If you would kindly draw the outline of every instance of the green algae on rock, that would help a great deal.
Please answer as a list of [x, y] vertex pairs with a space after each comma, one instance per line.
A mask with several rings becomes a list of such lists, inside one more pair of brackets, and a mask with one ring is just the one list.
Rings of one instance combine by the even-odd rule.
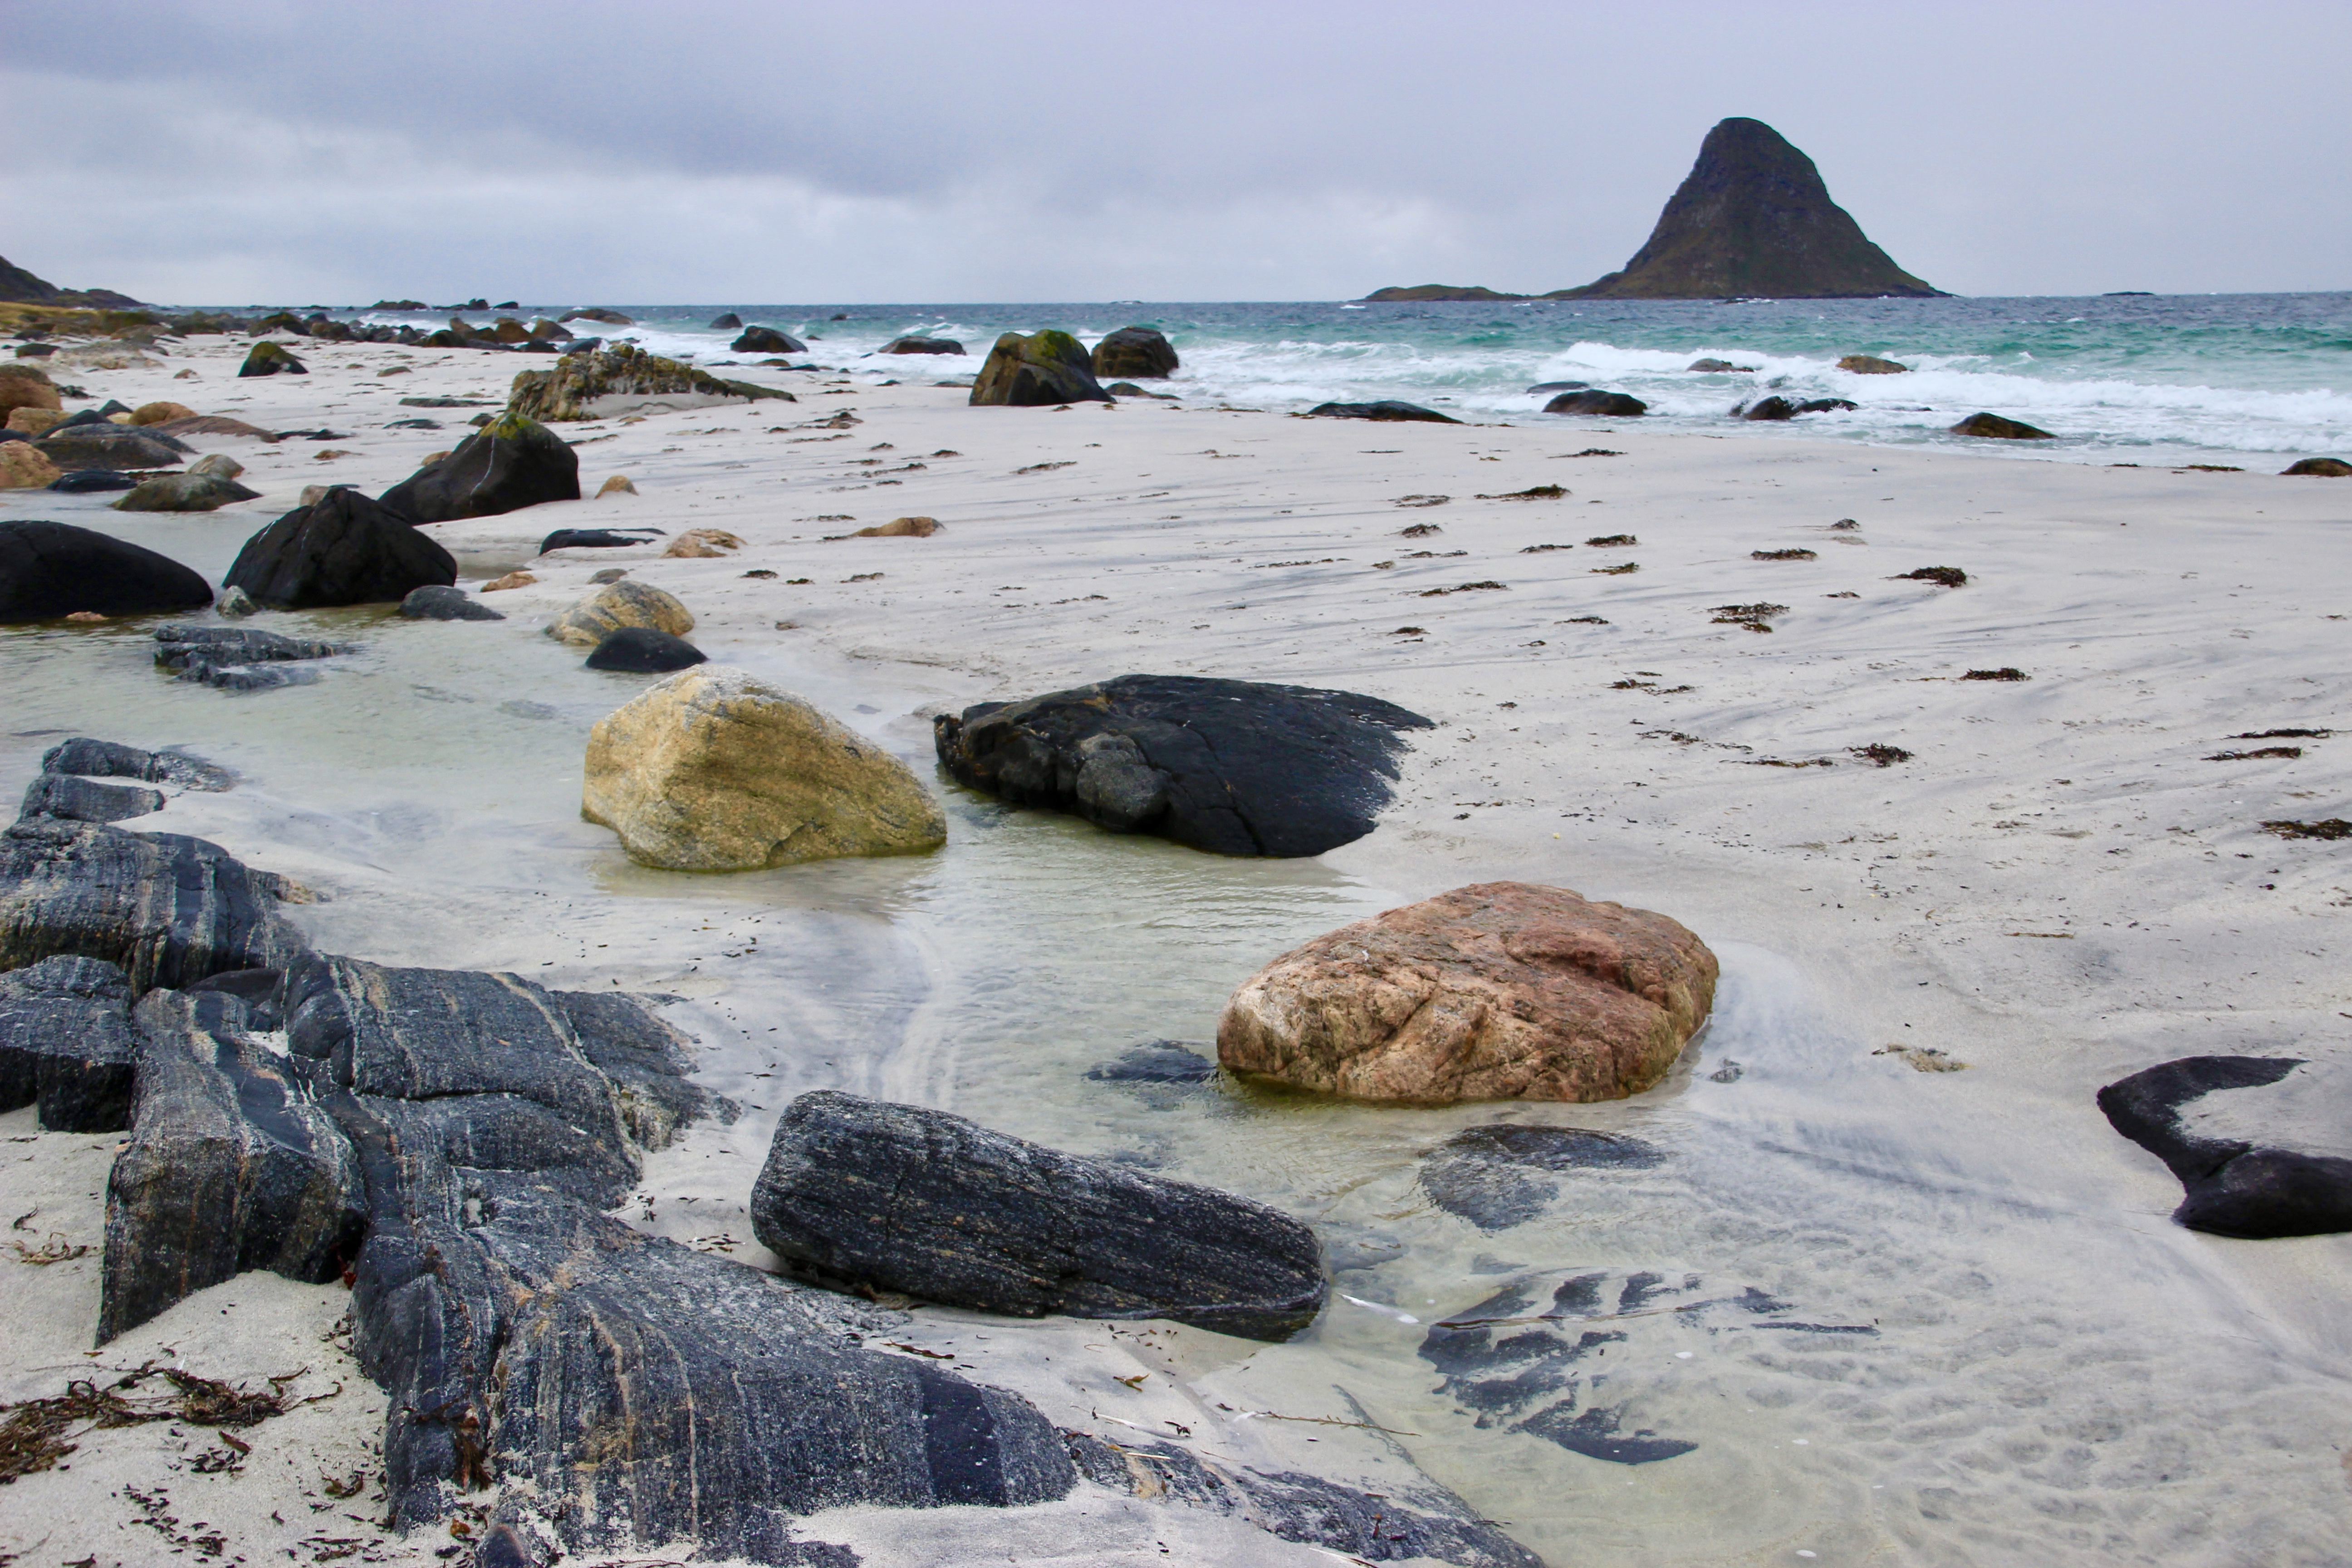
[[573, 421], [603, 417], [646, 405], [689, 407], [719, 401], [774, 399], [795, 401], [790, 392], [720, 378], [697, 367], [646, 353], [631, 345], [622, 344], [593, 353], [565, 355], [553, 370], [519, 372], [510, 386], [509, 412], [546, 422]]

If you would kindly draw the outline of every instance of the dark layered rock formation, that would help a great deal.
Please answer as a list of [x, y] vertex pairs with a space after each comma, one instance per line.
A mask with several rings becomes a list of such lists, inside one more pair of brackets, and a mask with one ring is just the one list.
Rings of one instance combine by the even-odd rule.
[[247, 541], [224, 579], [224, 587], [238, 587], [261, 607], [299, 609], [367, 603], [398, 603], [418, 586], [454, 584], [457, 563], [439, 544], [412, 526], [412, 518], [351, 489], [335, 488], [310, 505], [290, 510]]
[[174, 670], [180, 679], [232, 690], [260, 689], [316, 680], [316, 671], [288, 668], [289, 665], [356, 652], [356, 647], [319, 640], [297, 638], [263, 630], [204, 625], [169, 625], [156, 629], [155, 662], [159, 667]]
[[1771, 128], [1753, 119], [1731, 118], [1719, 122], [1706, 137], [1694, 168], [1666, 205], [1649, 240], [1619, 272], [1546, 297], [1632, 299], [1936, 297], [1940, 291], [1898, 268], [1831, 197], [1813, 163]]
[[233, 779], [227, 771], [204, 760], [171, 751], [150, 752], [120, 743], [78, 736], [56, 745], [44, 754], [41, 764], [46, 773], [97, 777], [130, 778], [150, 783], [168, 783], [193, 789], [216, 793], [232, 787]]
[[20, 806], [19, 818], [46, 817], [101, 824], [133, 818], [161, 809], [166, 799], [160, 791], [140, 785], [110, 784], [69, 775], [42, 773], [29, 785]]
[[404, 617], [412, 619], [497, 621], [506, 619], [503, 615], [453, 585], [427, 584], [413, 590], [401, 600], [398, 613]]
[[[2327, 1151], [2343, 1147], [2342, 1129], [2352, 1124], [2352, 1091], [2341, 1068], [2324, 1074], [2299, 1058], [2216, 1057], [2186, 1058], [2150, 1068], [2101, 1089], [2096, 1102], [2116, 1131], [2163, 1160], [2186, 1190], [2174, 1220], [2189, 1228], [2252, 1240], [2352, 1231], [2352, 1160]], [[2221, 1111], [2221, 1120], [2199, 1114]]]
[[1229, 1194], [1070, 1154], [996, 1132], [945, 1112], [824, 1090], [801, 1096], [784, 1114], [751, 1200], [753, 1231], [772, 1252], [820, 1279], [888, 1289], [944, 1304], [1020, 1317], [1166, 1318], [1227, 1333], [1271, 1341], [1286, 1340], [1311, 1323], [1327, 1296], [1318, 1243], [1308, 1227], [1276, 1211]]
[[428, 523], [504, 513], [549, 501], [579, 499], [578, 458], [570, 446], [538, 421], [510, 410], [463, 440], [451, 453], [384, 492], [381, 501], [389, 510], [416, 522]]
[[985, 703], [935, 719], [935, 750], [956, 781], [1013, 802], [1072, 812], [1113, 831], [1150, 833], [1214, 853], [1291, 857], [1318, 854], [1364, 836], [1390, 798], [1404, 730], [1431, 728], [1430, 721], [1383, 700], [1339, 691], [1195, 677], [1132, 675], [1011, 704]]
[[132, 996], [127, 978], [116, 965], [81, 957], [58, 956], [0, 974], [0, 1111], [37, 1104], [38, 1123], [46, 1130], [89, 1132], [118, 1131], [129, 1125], [135, 1045], [130, 1016]]

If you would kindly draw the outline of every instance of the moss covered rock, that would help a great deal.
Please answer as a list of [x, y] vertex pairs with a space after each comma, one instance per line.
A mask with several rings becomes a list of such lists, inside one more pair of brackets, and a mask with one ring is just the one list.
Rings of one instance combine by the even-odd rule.
[[307, 374], [307, 366], [283, 346], [268, 340], [254, 343], [237, 374], [241, 377], [267, 376], [282, 374]]
[[1049, 405], [1085, 401], [1114, 401], [1096, 380], [1092, 358], [1078, 340], [1068, 332], [1050, 329], [1025, 336], [1008, 332], [998, 338], [973, 386], [969, 402], [973, 405]]
[[722, 378], [679, 362], [647, 354], [625, 343], [596, 352], [568, 354], [551, 370], [520, 372], [512, 383], [509, 407], [514, 413], [548, 423], [598, 418], [647, 407], [688, 408], [719, 403], [768, 398], [794, 401], [789, 393]]
[[383, 504], [418, 522], [501, 514], [547, 501], [580, 499], [577, 456], [562, 439], [530, 417], [509, 409], [470, 436], [445, 458], [431, 463], [383, 495]]

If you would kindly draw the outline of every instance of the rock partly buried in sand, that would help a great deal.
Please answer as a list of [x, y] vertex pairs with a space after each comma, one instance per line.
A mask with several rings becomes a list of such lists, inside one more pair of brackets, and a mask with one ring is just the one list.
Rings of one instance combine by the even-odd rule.
[[688, 559], [722, 558], [727, 552], [743, 548], [744, 540], [727, 531], [710, 528], [699, 528], [685, 531], [662, 552], [666, 558]]
[[1219, 1058], [1227, 1070], [1320, 1092], [1377, 1101], [1424, 1103], [1503, 1099], [1591, 1101], [1638, 1094], [1661, 1079], [1709, 1015], [1718, 972], [1716, 958], [1694, 934], [1669, 918], [1548, 887], [1503, 881], [1467, 887], [1348, 926], [1285, 954], [1241, 985], [1227, 1004], [1218, 1028]]
[[415, 521], [428, 523], [500, 514], [551, 501], [579, 499], [578, 458], [569, 445], [534, 419], [509, 410], [466, 438], [448, 456], [424, 468], [383, 494], [383, 505]]
[[355, 489], [331, 488], [317, 502], [290, 510], [246, 542], [223, 582], [243, 589], [257, 605], [273, 609], [298, 609], [373, 603], [398, 603], [418, 585], [455, 584], [457, 563], [438, 543], [412, 526], [410, 519]]
[[972, 405], [1039, 406], [1089, 401], [1113, 401], [1095, 379], [1091, 358], [1078, 340], [1065, 331], [1047, 330], [1025, 336], [1008, 331], [998, 338], [974, 384], [968, 402]]
[[1163, 334], [1149, 327], [1130, 326], [1111, 332], [1098, 342], [1092, 353], [1093, 368], [1097, 378], [1165, 379], [1180, 367], [1179, 356]]
[[1981, 412], [1971, 416], [1950, 427], [1950, 433], [1974, 437], [2015, 440], [2041, 440], [2055, 438], [2053, 434], [2025, 423], [1986, 412]]
[[2331, 458], [2315, 458], [2299, 460], [2282, 471], [2282, 477], [2320, 477], [2341, 478], [2352, 477], [2352, 463]]
[[155, 427], [142, 430], [99, 421], [81, 425], [65, 424], [55, 427], [37, 442], [38, 451], [61, 469], [107, 468], [121, 471], [176, 467], [190, 449], [186, 444]]
[[546, 635], [572, 647], [593, 648], [613, 632], [626, 626], [644, 626], [682, 637], [693, 630], [695, 618], [677, 598], [664, 591], [636, 581], [616, 581], [581, 599], [546, 627]]
[[403, 617], [415, 619], [495, 621], [506, 618], [501, 613], [485, 605], [453, 585], [426, 584], [412, 591], [401, 600], [398, 612]]
[[1645, 415], [1647, 404], [1628, 395], [1599, 389], [1588, 389], [1564, 393], [1547, 403], [1543, 410], [1547, 414], [1578, 415], [1608, 417], [1633, 417]]
[[[136, 476], [109, 469], [79, 469], [65, 473], [46, 487], [53, 492], [68, 494], [105, 493], [133, 489], [140, 481]], [[12, 451], [27, 449], [19, 442], [0, 450]]]
[[638, 492], [634, 483], [627, 476], [615, 474], [608, 477], [596, 491], [596, 498], [600, 500], [608, 495], [621, 494], [635, 495]]
[[46, 773], [86, 776], [131, 778], [151, 783], [169, 783], [186, 788], [210, 792], [226, 791], [233, 786], [234, 777], [226, 770], [204, 760], [175, 752], [150, 752], [116, 742], [78, 736], [50, 748], [41, 759]]
[[274, 442], [278, 438], [274, 433], [246, 422], [225, 416], [199, 415], [192, 417], [174, 420], [151, 427], [154, 433], [177, 438], [192, 436], [209, 436], [250, 438]]
[[826, 1090], [802, 1095], [784, 1113], [752, 1196], [751, 1221], [757, 1238], [789, 1264], [820, 1279], [894, 1290], [946, 1305], [1019, 1317], [1162, 1318], [1253, 1339], [1284, 1341], [1311, 1324], [1328, 1292], [1316, 1236], [1297, 1219], [1233, 1194], [1048, 1149], [939, 1111]]
[[730, 345], [730, 352], [782, 354], [803, 353], [806, 352], [806, 344], [786, 333], [763, 326], [755, 325], [746, 328]]
[[214, 599], [210, 586], [192, 570], [159, 553], [93, 531], [47, 520], [0, 521], [0, 625], [49, 620], [84, 610], [110, 616], [190, 611], [205, 607]]
[[926, 516], [899, 517], [886, 524], [871, 526], [856, 531], [846, 537], [860, 538], [929, 538], [944, 531], [936, 519]]
[[366, 1220], [361, 1174], [351, 1145], [331, 1117], [300, 1087], [287, 1058], [243, 1037], [251, 1025], [245, 1004], [231, 995], [158, 990], [142, 998], [133, 1014], [141, 1037], [129, 1146], [115, 1160], [109, 1180], [98, 1341], [101, 1344], [154, 1317], [183, 1298], [256, 1268], [299, 1281], [320, 1284], [337, 1279], [357, 1251]]
[[238, 479], [245, 470], [245, 466], [226, 453], [213, 453], [201, 458], [188, 466], [187, 472], [192, 475], [210, 475], [230, 479]]
[[111, 506], [115, 510], [128, 511], [174, 512], [209, 512], [234, 502], [258, 499], [259, 492], [246, 488], [232, 479], [215, 473], [186, 473], [159, 476], [142, 481]]
[[1492, 1233], [1534, 1219], [1559, 1194], [1559, 1185], [1549, 1175], [1581, 1170], [1648, 1168], [1665, 1158], [1655, 1147], [1634, 1138], [1581, 1129], [1508, 1124], [1464, 1130], [1429, 1154], [1418, 1176], [1423, 1188], [1439, 1207]]
[[1366, 403], [1326, 403], [1308, 410], [1308, 416], [1351, 418], [1384, 422], [1429, 422], [1459, 424], [1459, 420], [1433, 410], [1399, 400], [1391, 399]]
[[1198, 677], [1134, 675], [1010, 704], [985, 703], [934, 719], [935, 747], [940, 762], [959, 783], [1019, 804], [1070, 811], [1112, 831], [1150, 833], [1211, 852], [1244, 856], [1297, 857], [1319, 854], [1364, 836], [1389, 800], [1403, 730], [1430, 728], [1430, 721], [1390, 703], [1346, 692]]
[[37, 1123], [47, 1131], [93, 1132], [119, 1131], [129, 1125], [136, 1042], [131, 1025], [131, 995], [127, 979], [117, 966], [86, 957], [57, 956], [0, 974], [0, 1111], [37, 1105]]
[[588, 746], [582, 816], [615, 830], [633, 859], [668, 869], [717, 871], [750, 869], [832, 858], [922, 852], [945, 842], [945, 818], [940, 807], [906, 764], [797, 697], [734, 667], [705, 664], [676, 674], [595, 724]]
[[519, 372], [511, 385], [509, 409], [513, 414], [549, 423], [606, 417], [626, 412], [652, 409], [687, 409], [724, 403], [771, 399], [796, 401], [790, 393], [742, 382], [725, 380], [679, 362], [646, 354], [626, 343], [595, 351], [568, 353], [554, 370]]
[[34, 779], [20, 805], [19, 819], [44, 816], [64, 820], [109, 824], [151, 814], [163, 807], [166, 797], [159, 791], [142, 785], [110, 784], [66, 774], [44, 773]]
[[646, 528], [643, 529], [567, 529], [553, 531], [541, 540], [537, 552], [542, 555], [556, 550], [578, 548], [619, 548], [650, 543], [662, 531]]
[[357, 647], [314, 639], [297, 638], [261, 629], [174, 624], [156, 628], [155, 664], [176, 671], [179, 678], [229, 690], [252, 690], [313, 682], [319, 678], [315, 671], [287, 669], [285, 666], [357, 652]]
[[146, 426], [197, 417], [196, 411], [178, 403], [166, 400], [143, 404], [132, 411], [128, 423], [135, 426]]
[[239, 377], [258, 377], [283, 374], [308, 374], [306, 364], [276, 342], [263, 341], [255, 343], [237, 372]]
[[2286, 1058], [2197, 1057], [2163, 1063], [2105, 1087], [2097, 1094], [2098, 1104], [2116, 1131], [2159, 1156], [2183, 1184], [2186, 1197], [2172, 1217], [2184, 1226], [2227, 1237], [2255, 1239], [2352, 1232], [2352, 1073], [2342, 1065]]
[[53, 488], [61, 478], [62, 470], [28, 442], [14, 439], [0, 444], [0, 489], [11, 489]]
[[1909, 366], [1886, 359], [1858, 353], [1843, 356], [1837, 362], [1836, 368], [1853, 374], [1908, 374]]
[[907, 355], [910, 354], [929, 355], [948, 354], [961, 355], [966, 352], [963, 343], [956, 340], [912, 335], [897, 338], [878, 351], [886, 354]]
[[609, 672], [668, 673], [708, 662], [708, 657], [682, 638], [651, 628], [624, 627], [609, 635], [588, 655], [585, 665], [588, 668]]
[[1115, 381], [1107, 385], [1106, 390], [1115, 397], [1144, 398], [1167, 401], [1179, 401], [1176, 394], [1153, 392], [1129, 381]]

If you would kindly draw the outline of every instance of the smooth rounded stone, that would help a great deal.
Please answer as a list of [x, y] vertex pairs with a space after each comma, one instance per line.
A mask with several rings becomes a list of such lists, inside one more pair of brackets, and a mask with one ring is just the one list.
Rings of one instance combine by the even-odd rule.
[[154, 433], [178, 437], [193, 436], [212, 436], [275, 441], [275, 433], [236, 419], [220, 416], [197, 416], [191, 418], [175, 420], [152, 427]]
[[1582, 381], [1549, 381], [1529, 385], [1526, 390], [1528, 395], [1538, 395], [1589, 389], [1591, 383]]
[[2043, 440], [2055, 438], [2052, 433], [2022, 422], [1990, 413], [1982, 412], [1971, 416], [1950, 427], [1950, 433], [1974, 437], [2013, 440]]
[[113, 504], [113, 510], [166, 512], [208, 512], [235, 502], [258, 499], [259, 493], [219, 474], [189, 472], [163, 476], [143, 480]]
[[383, 494], [383, 505], [415, 521], [427, 523], [500, 514], [550, 501], [580, 499], [577, 455], [563, 440], [535, 420], [509, 410], [468, 437], [445, 458], [430, 464]]
[[1399, 400], [1391, 399], [1360, 404], [1327, 403], [1309, 409], [1309, 416], [1353, 418], [1384, 422], [1428, 422], [1459, 424], [1459, 420], [1433, 410]]
[[563, 529], [553, 531], [543, 537], [537, 552], [543, 555], [556, 550], [577, 548], [616, 548], [647, 544], [660, 533], [660, 530], [647, 529], [620, 531], [605, 529]]
[[1836, 369], [1853, 374], [1889, 374], [1908, 373], [1910, 367], [1897, 362], [1870, 355], [1858, 353], [1843, 356], [1837, 362]]
[[75, 737], [51, 747], [41, 758], [45, 773], [84, 776], [132, 778], [151, 783], [170, 783], [184, 788], [217, 793], [234, 787], [234, 774], [214, 763], [176, 752], [150, 752], [116, 742], [85, 737]]
[[535, 342], [561, 342], [572, 341], [574, 334], [562, 325], [550, 319], [542, 317], [533, 320], [529, 330], [529, 338]]
[[1165, 379], [1181, 366], [1178, 354], [1162, 333], [1148, 327], [1129, 326], [1111, 332], [1099, 341], [1092, 352], [1092, 364], [1097, 378]]
[[572, 605], [544, 629], [547, 635], [569, 646], [593, 649], [614, 632], [626, 626], [643, 626], [682, 637], [693, 630], [695, 618], [677, 599], [667, 592], [640, 582], [616, 580]]
[[1749, 421], [1787, 421], [1795, 417], [1796, 406], [1788, 397], [1772, 395], [1733, 409], [1734, 416]]
[[2352, 477], [2352, 463], [2331, 458], [2314, 458], [2298, 460], [2282, 472], [2282, 477], [2319, 477], [2340, 478]]
[[2184, 1200], [2172, 1217], [2186, 1227], [2232, 1237], [2261, 1239], [2352, 1232], [2352, 1074], [2341, 1063], [2307, 1061], [2298, 1058], [2216, 1057], [2184, 1058], [2143, 1070], [2099, 1089], [2096, 1102], [2116, 1131], [2161, 1158], [2184, 1186]]
[[934, 355], [943, 354], [962, 355], [967, 352], [961, 341], [948, 339], [912, 335], [900, 337], [885, 345], [879, 353], [898, 355], [915, 354]]
[[213, 453], [199, 458], [187, 467], [187, 474], [215, 476], [229, 479], [238, 479], [245, 470], [245, 466], [226, 453]]
[[613, 567], [602, 569], [592, 574], [589, 579], [591, 584], [601, 585], [618, 582], [629, 575], [625, 568]]
[[197, 417], [196, 411], [176, 402], [163, 400], [142, 405], [131, 411], [130, 424], [135, 426], [146, 426]]
[[299, 609], [372, 603], [398, 603], [418, 585], [454, 584], [457, 574], [455, 559], [435, 541], [412, 527], [409, 518], [354, 489], [337, 487], [310, 504], [289, 511], [247, 541], [223, 581], [243, 589], [257, 604], [272, 609]]
[[672, 675], [594, 725], [587, 750], [582, 816], [615, 830], [629, 856], [644, 864], [677, 870], [743, 870], [840, 857], [925, 852], [946, 841], [944, 812], [906, 764], [803, 700], [735, 667], [702, 664]]
[[699, 368], [643, 353], [629, 343], [600, 348], [593, 339], [571, 345], [554, 370], [520, 372], [511, 384], [509, 412], [516, 416], [549, 422], [600, 418], [636, 410], [666, 408], [686, 409], [729, 402], [764, 400], [796, 401], [790, 393], [745, 382], [723, 380]]
[[976, 379], [969, 399], [970, 405], [1044, 406], [1087, 401], [1113, 401], [1095, 379], [1090, 355], [1078, 340], [1065, 331], [1048, 329], [1027, 336], [1008, 331], [998, 338]]
[[58, 489], [64, 472], [27, 440], [10, 439], [0, 443], [0, 489]]
[[1630, 1097], [1658, 1083], [1709, 1016], [1719, 970], [1714, 955], [1693, 933], [1667, 917], [1544, 886], [1503, 881], [1469, 886], [1347, 926], [1282, 955], [1236, 989], [1219, 1021], [1219, 1060], [1229, 1071], [1318, 1092], [1375, 1101], [1425, 1104], [1504, 1099], [1586, 1101]]
[[36, 443], [41, 454], [62, 469], [103, 468], [125, 471], [176, 467], [190, 449], [186, 444], [155, 427], [139, 429], [100, 422], [85, 425], [60, 425]]
[[709, 324], [709, 330], [717, 331], [737, 331], [741, 329], [744, 324], [739, 315], [733, 312], [726, 312], [713, 319]]
[[36, 1104], [37, 1123], [47, 1131], [101, 1133], [128, 1127], [137, 1047], [129, 1015], [132, 998], [127, 978], [117, 965], [79, 956], [56, 956], [0, 974], [0, 1111]]
[[806, 353], [806, 345], [790, 335], [767, 327], [754, 325], [744, 330], [730, 345], [730, 352], [787, 354]]
[[506, 619], [503, 615], [452, 585], [426, 584], [411, 591], [400, 603], [398, 613], [404, 617], [415, 619], [492, 621]]
[[112, 617], [199, 610], [213, 602], [212, 588], [194, 571], [153, 551], [87, 529], [47, 520], [0, 521], [0, 624], [52, 620], [83, 610]]
[[800, 1096], [782, 1117], [751, 1203], [754, 1235], [788, 1264], [818, 1279], [890, 1289], [946, 1305], [1018, 1317], [1161, 1318], [1248, 1338], [1282, 1342], [1309, 1326], [1328, 1292], [1315, 1233], [1293, 1217], [1236, 1195], [1052, 1150], [940, 1111], [824, 1090]]
[[669, 634], [645, 627], [625, 627], [611, 634], [591, 652], [584, 662], [587, 668], [608, 672], [667, 673], [707, 662], [709, 658], [688, 642]]
[[20, 407], [10, 412], [6, 420], [6, 429], [18, 436], [35, 440], [65, 424], [67, 417], [60, 410], [47, 408]]
[[940, 763], [960, 784], [1020, 804], [1071, 812], [1112, 831], [1150, 833], [1209, 852], [1243, 856], [1299, 857], [1319, 854], [1368, 834], [1390, 798], [1404, 730], [1431, 728], [1430, 721], [1390, 703], [1345, 692], [1197, 677], [1137, 675], [1007, 704], [985, 703], [934, 719], [935, 747]]
[[37, 365], [16, 363], [0, 365], [0, 417], [11, 416], [20, 408], [59, 410], [62, 405], [61, 395], [46, 372]]
[[283, 374], [308, 374], [307, 366], [281, 344], [267, 340], [254, 343], [237, 373], [238, 377], [258, 377]]
[[108, 784], [72, 775], [44, 773], [29, 785], [20, 805], [19, 818], [41, 816], [93, 823], [109, 823], [148, 815], [163, 808], [166, 797], [159, 791], [140, 785]]
[[1548, 402], [1543, 409], [1544, 413], [1606, 417], [1633, 417], [1643, 416], [1648, 406], [1643, 401], [1626, 395], [1598, 389], [1588, 389], [1560, 395]]
[[1497, 1123], [1458, 1132], [1428, 1155], [1418, 1175], [1422, 1187], [1439, 1207], [1490, 1233], [1515, 1226], [1537, 1216], [1559, 1193], [1549, 1174], [1588, 1169], [1640, 1169], [1659, 1164], [1665, 1156], [1654, 1146], [1633, 1138], [1581, 1129]]

